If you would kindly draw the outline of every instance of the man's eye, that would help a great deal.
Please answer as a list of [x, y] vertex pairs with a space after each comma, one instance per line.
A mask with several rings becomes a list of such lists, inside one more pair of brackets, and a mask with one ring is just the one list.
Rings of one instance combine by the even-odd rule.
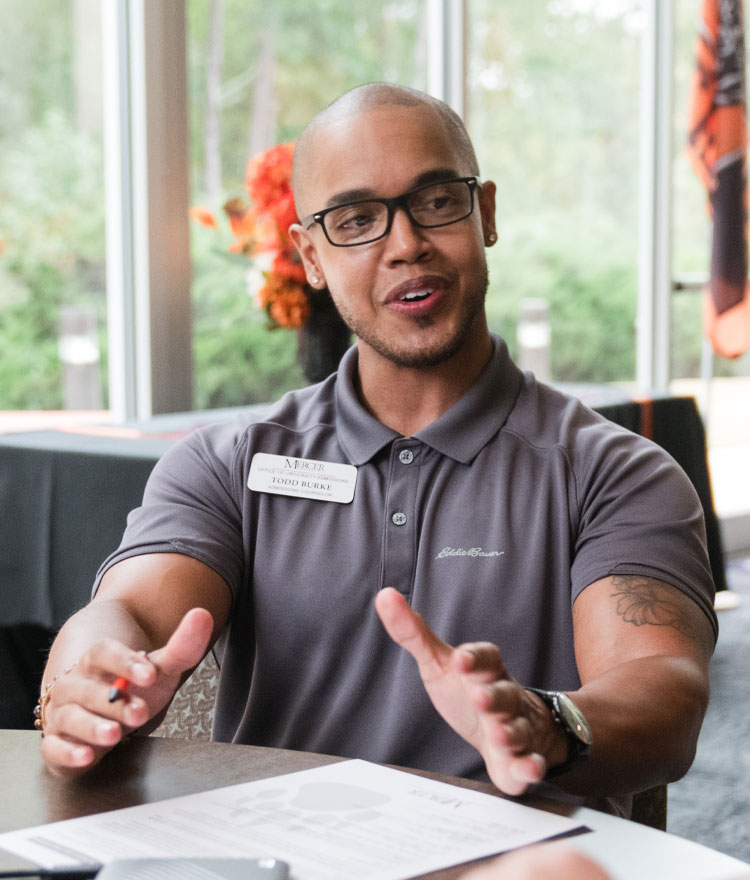
[[451, 200], [449, 196], [444, 195], [442, 196], [437, 196], [431, 199], [427, 207], [432, 210], [440, 210], [450, 204]]
[[456, 203], [456, 197], [449, 191], [442, 190], [437, 192], [433, 191], [425, 194], [418, 200], [412, 209], [419, 212], [438, 213], [445, 211], [450, 211]]
[[334, 219], [335, 228], [342, 231], [365, 228], [375, 222], [376, 216], [374, 211], [355, 206], [350, 210], [340, 212], [336, 212]]

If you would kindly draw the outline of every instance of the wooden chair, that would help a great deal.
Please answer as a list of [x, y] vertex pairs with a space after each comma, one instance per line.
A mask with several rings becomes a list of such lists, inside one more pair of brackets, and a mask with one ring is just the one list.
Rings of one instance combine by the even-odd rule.
[[663, 784], [635, 794], [633, 800], [632, 820], [659, 830], [666, 831], [667, 827], [667, 785]]
[[209, 653], [177, 692], [164, 719], [158, 728], [152, 732], [151, 736], [171, 737], [201, 741], [208, 741], [210, 737], [214, 711], [214, 703], [218, 677], [218, 668], [213, 655]]

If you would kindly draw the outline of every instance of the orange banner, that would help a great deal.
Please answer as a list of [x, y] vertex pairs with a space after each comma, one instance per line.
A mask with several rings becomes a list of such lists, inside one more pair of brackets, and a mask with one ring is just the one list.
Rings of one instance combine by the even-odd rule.
[[689, 133], [689, 152], [693, 167], [707, 189], [709, 212], [713, 219], [713, 231], [710, 282], [704, 293], [704, 328], [715, 352], [723, 357], [736, 358], [750, 346], [750, 298], [748, 288], [748, 196], [746, 174], [747, 134], [745, 92], [744, 20], [742, 0], [704, 0], [700, 27], [696, 47], [696, 70], [694, 75]]

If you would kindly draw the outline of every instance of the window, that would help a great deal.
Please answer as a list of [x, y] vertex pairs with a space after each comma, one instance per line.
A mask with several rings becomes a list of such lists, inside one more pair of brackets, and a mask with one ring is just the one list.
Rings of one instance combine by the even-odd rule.
[[286, 389], [305, 383], [296, 363], [296, 336], [292, 330], [267, 330], [265, 313], [254, 304], [247, 285], [248, 260], [228, 253], [231, 238], [221, 206], [226, 199], [244, 195], [243, 184], [248, 158], [275, 144], [295, 139], [314, 114], [348, 88], [370, 80], [387, 80], [425, 88], [424, 5], [420, 0], [394, 0], [385, 4], [364, 0], [334, 0], [312, 4], [281, 0], [272, 3], [188, 0], [188, 22], [191, 180], [191, 203], [207, 206], [217, 220], [218, 230], [192, 225], [195, 404], [198, 409], [276, 399]]
[[106, 403], [106, 317], [100, 25], [98, 0], [64, 0], [51, 4], [41, 0], [0, 0], [0, 107], [0, 299], [0, 410], [45, 409], [101, 409]]
[[491, 327], [506, 337], [512, 351], [517, 351], [516, 327], [523, 298], [547, 299], [551, 329], [551, 378], [556, 381], [597, 382], [634, 380], [635, 372], [637, 286], [640, 47], [645, 21], [643, 0], [530, 0], [522, 4], [469, 0], [467, 124], [478, 150], [482, 175], [498, 184], [498, 243], [488, 254], [491, 275], [488, 305]]

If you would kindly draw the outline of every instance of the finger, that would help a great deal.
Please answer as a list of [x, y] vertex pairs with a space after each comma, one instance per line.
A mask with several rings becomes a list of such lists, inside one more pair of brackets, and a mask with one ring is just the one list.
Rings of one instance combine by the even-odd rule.
[[528, 786], [542, 781], [546, 772], [546, 762], [543, 757], [536, 752], [512, 758], [508, 765], [508, 773], [511, 779], [518, 784], [518, 790], [507, 792], [514, 794], [521, 794], [525, 792]]
[[457, 670], [478, 682], [493, 682], [499, 679], [510, 678], [503, 664], [500, 652], [497, 646], [488, 642], [478, 642], [476, 643], [466, 643], [457, 647], [454, 653]]
[[427, 682], [433, 678], [443, 674], [445, 666], [449, 660], [453, 649], [434, 634], [421, 616], [411, 608], [402, 595], [392, 587], [386, 587], [377, 594], [375, 600], [376, 610], [384, 627], [392, 639], [411, 654], [418, 663], [423, 680]]
[[122, 739], [123, 733], [122, 725], [115, 719], [103, 717], [75, 703], [66, 703], [55, 712], [55, 733], [68, 740], [83, 744], [105, 748], [110, 748], [118, 743]]
[[528, 791], [529, 787], [542, 781], [547, 768], [542, 756], [535, 754], [509, 758], [507, 754], [496, 761], [485, 757], [486, 767], [491, 780], [503, 793], [515, 797], [523, 794]]
[[508, 718], [519, 717], [525, 717], [525, 703], [522, 690], [513, 680], [501, 680], [477, 686], [473, 690], [475, 704], [483, 711]]
[[212, 633], [214, 621], [209, 611], [202, 608], [194, 608], [186, 613], [164, 647], [149, 653], [148, 660], [166, 675], [178, 675], [194, 667], [201, 661], [207, 650]]
[[47, 766], [57, 775], [68, 775], [83, 772], [97, 762], [99, 755], [95, 749], [89, 745], [68, 740], [61, 736], [54, 734], [45, 734], [41, 744], [41, 754]]
[[534, 732], [528, 719], [521, 716], [505, 720], [501, 725], [503, 745], [514, 753], [530, 753], [533, 749], [534, 744], [533, 739]]
[[[147, 720], [148, 714], [146, 701], [141, 697], [132, 693], [123, 694], [123, 698], [115, 701], [110, 700], [111, 683], [108, 676], [103, 680], [98, 677], [88, 677], [78, 674], [72, 674], [58, 681], [47, 713], [48, 727], [53, 720], [55, 724], [60, 724], [64, 720], [63, 710], [68, 706], [79, 705], [96, 717], [109, 718], [128, 726], [139, 726]], [[149, 663], [152, 678], [156, 669]]]
[[[137, 652], [117, 640], [108, 638], [102, 640], [91, 647], [78, 661], [76, 665], [77, 672], [86, 677], [105, 681], [109, 684], [118, 677], [122, 676], [131, 682], [144, 687], [152, 684], [156, 674], [156, 670], [146, 657], [145, 651]], [[55, 687], [60, 693], [60, 683], [72, 681], [76, 676], [64, 676]]]
[[[115, 704], [108, 701], [109, 683], [97, 674], [90, 677], [77, 669], [58, 679], [45, 711], [45, 734], [59, 734], [103, 746], [111, 746], [120, 740], [121, 726], [132, 728], [139, 727], [148, 720], [149, 714], [146, 702], [140, 697], [131, 695]], [[155, 675], [155, 668], [149, 665], [151, 672]]]

